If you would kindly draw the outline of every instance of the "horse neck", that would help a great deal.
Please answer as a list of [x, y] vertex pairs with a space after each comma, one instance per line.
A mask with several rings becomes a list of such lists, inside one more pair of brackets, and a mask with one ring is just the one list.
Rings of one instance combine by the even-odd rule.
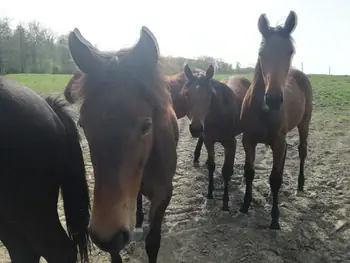
[[252, 88], [253, 90], [252, 95], [252, 99], [251, 104], [255, 105], [260, 107], [262, 105], [264, 97], [265, 91], [265, 84], [262, 73], [260, 64], [260, 60], [258, 58], [258, 60], [255, 67], [254, 76], [252, 84]]
[[[228, 86], [226, 87], [227, 89], [224, 88], [225, 83], [219, 83], [220, 85], [214, 86], [214, 87], [216, 91], [216, 95], [217, 96], [213, 97], [215, 103], [215, 107], [213, 104], [214, 107], [211, 107], [211, 110], [215, 110], [215, 111], [219, 110], [221, 112], [226, 112], [226, 111], [230, 112], [230, 110], [234, 105], [234, 93]], [[232, 97], [232, 101], [231, 99]]]

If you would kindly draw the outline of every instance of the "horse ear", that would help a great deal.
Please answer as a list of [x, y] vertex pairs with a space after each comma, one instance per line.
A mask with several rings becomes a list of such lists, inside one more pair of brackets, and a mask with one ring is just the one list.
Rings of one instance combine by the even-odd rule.
[[68, 36], [68, 44], [69, 48], [72, 58], [77, 66], [82, 72], [86, 74], [90, 74], [96, 72], [102, 65], [104, 61], [103, 61], [102, 57], [96, 56], [96, 50], [89, 41], [84, 38], [80, 32], [76, 27]]
[[266, 37], [268, 35], [269, 31], [269, 22], [266, 16], [266, 14], [261, 14], [258, 20], [258, 26], [259, 32], [263, 35], [261, 36]]
[[159, 51], [159, 47], [156, 39], [152, 32], [145, 26], [143, 26], [140, 31], [140, 36], [138, 41], [135, 45], [130, 52], [129, 62], [131, 62], [133, 66], [138, 66], [145, 70], [146, 69], [153, 69], [157, 66], [160, 55]]
[[70, 104], [74, 104], [77, 100], [78, 99], [74, 96], [78, 94], [82, 86], [82, 83], [84, 75], [82, 72], [78, 71], [76, 71], [73, 75], [72, 77], [65, 88], [63, 93], [65, 98]]
[[211, 65], [210, 65], [207, 70], [206, 72], [206, 76], [208, 79], [212, 79], [214, 75], [214, 67]]
[[190, 80], [194, 78], [194, 77], [193, 73], [188, 64], [185, 64], [184, 68], [184, 72], [185, 76], [187, 79], [188, 80]]
[[284, 26], [284, 30], [289, 34], [291, 34], [295, 29], [297, 25], [297, 16], [295, 12], [291, 10], [285, 22]]

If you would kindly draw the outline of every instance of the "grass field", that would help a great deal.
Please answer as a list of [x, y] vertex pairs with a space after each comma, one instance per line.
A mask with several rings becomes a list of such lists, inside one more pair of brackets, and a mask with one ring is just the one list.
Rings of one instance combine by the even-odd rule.
[[[192, 156], [196, 141], [191, 138], [188, 131], [188, 121], [184, 118], [178, 121], [181, 134], [178, 149], [178, 165], [174, 183], [174, 194], [170, 205], [167, 210], [163, 230], [163, 236], [158, 262], [176, 263], [183, 262], [197, 263], [202, 262], [280, 262], [295, 263], [350, 262], [350, 229], [349, 225], [350, 209], [350, 76], [310, 75], [314, 97], [313, 101], [314, 107], [310, 129], [308, 153], [305, 170], [306, 180], [306, 195], [302, 197], [294, 195], [299, 167], [298, 146], [299, 140], [297, 131], [293, 130], [288, 136], [288, 149], [284, 174], [284, 181], [280, 194], [281, 224], [282, 230], [278, 232], [268, 230], [271, 199], [269, 193], [268, 177], [272, 163], [272, 152], [263, 145], [258, 146], [257, 151], [252, 210], [248, 217], [239, 217], [236, 213], [243, 198], [244, 186], [242, 182], [244, 154], [241, 144], [241, 136], [238, 136], [238, 147], [235, 162], [235, 172], [230, 184], [230, 208], [232, 215], [227, 218], [220, 214], [221, 200], [209, 211], [203, 208], [207, 186], [207, 171], [203, 164], [206, 158], [206, 150], [201, 151], [201, 168], [192, 167]], [[69, 75], [23, 75], [8, 75], [41, 94], [61, 93], [69, 80]], [[134, 263], [147, 262], [143, 242], [132, 242], [123, 253], [124, 261]], [[221, 199], [223, 190], [220, 173], [223, 160], [223, 151], [221, 147], [216, 146], [217, 164], [215, 179], [215, 199]], [[108, 256], [101, 252], [95, 250], [92, 262], [109, 262]], [[0, 262], [8, 262], [6, 248], [0, 248]], [[87, 158], [87, 169], [90, 176], [92, 175], [91, 161]], [[88, 157], [87, 143], [83, 143], [84, 151]], [[217, 75], [216, 79], [223, 79], [228, 75]], [[94, 186], [90, 178], [90, 188]]]
[[[350, 109], [350, 76], [318, 75], [309, 75], [312, 84], [314, 89], [314, 106], [316, 110], [328, 112], [346, 110]], [[17, 80], [28, 87], [41, 94], [50, 94], [54, 93], [58, 94], [62, 92], [69, 80], [71, 76], [67, 75], [34, 74], [33, 74], [16, 74], [12, 75], [7, 75], [7, 77]], [[215, 78], [220, 80], [231, 75], [216, 75]], [[250, 75], [246, 75], [250, 80], [254, 77], [251, 73]], [[346, 118], [347, 115], [343, 116]]]
[[[314, 89], [314, 104], [317, 109], [329, 108], [344, 109], [350, 107], [350, 76], [317, 75], [309, 75], [311, 81]], [[7, 75], [7, 77], [14, 79], [18, 81], [37, 92], [43, 94], [61, 93], [68, 82], [71, 76], [67, 75], [34, 74], [33, 74], [16, 74], [12, 75]], [[220, 80], [231, 75], [216, 75], [215, 78]], [[251, 75], [246, 75], [250, 80], [254, 77]]]

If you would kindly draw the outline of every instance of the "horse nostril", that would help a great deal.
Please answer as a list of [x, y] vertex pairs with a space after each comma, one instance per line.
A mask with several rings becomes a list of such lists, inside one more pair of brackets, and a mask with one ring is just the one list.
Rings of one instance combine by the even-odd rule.
[[120, 230], [114, 234], [111, 240], [107, 241], [101, 241], [97, 234], [90, 230], [89, 231], [92, 242], [97, 245], [100, 249], [106, 252], [113, 252], [120, 253], [118, 252], [126, 246], [130, 241], [130, 234], [128, 230]]
[[264, 101], [267, 106], [271, 109], [279, 109], [282, 104], [284, 99], [283, 97], [283, 93], [265, 93], [264, 97]]
[[130, 241], [130, 234], [128, 230], [120, 230], [114, 235], [111, 242], [112, 246], [112, 249], [116, 251], [119, 251], [125, 247]]
[[123, 231], [121, 231], [121, 235], [123, 239], [124, 245], [125, 245], [130, 242], [130, 235], [129, 231], [125, 230]]

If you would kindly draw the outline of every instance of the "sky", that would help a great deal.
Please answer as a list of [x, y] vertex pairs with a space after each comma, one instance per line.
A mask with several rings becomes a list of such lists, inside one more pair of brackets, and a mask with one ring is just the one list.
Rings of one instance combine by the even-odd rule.
[[170, 1], [164, 0], [107, 0], [91, 1], [91, 5], [85, 0], [61, 0], [53, 2], [45, 0], [12, 0], [2, 1], [0, 15], [12, 18], [12, 25], [33, 20], [39, 21], [43, 26], [48, 27], [58, 34], [67, 33], [77, 27], [90, 42], [97, 45], [101, 50], [115, 50], [133, 45], [137, 41], [141, 27], [146, 26], [153, 32], [158, 41], [161, 54], [174, 56], [193, 57], [204, 55], [220, 58], [234, 65], [238, 61], [243, 66], [254, 66], [257, 58], [257, 52], [261, 38], [257, 25], [258, 18], [262, 13], [266, 14], [272, 26], [283, 23], [290, 10], [294, 10], [298, 16], [298, 24], [292, 35], [295, 40], [296, 50], [292, 65], [300, 69], [303, 62], [304, 72], [311, 73], [328, 74], [330, 66], [332, 74], [350, 74], [350, 0], [255, 0], [217, 0], [213, 1], [183, 0]]

